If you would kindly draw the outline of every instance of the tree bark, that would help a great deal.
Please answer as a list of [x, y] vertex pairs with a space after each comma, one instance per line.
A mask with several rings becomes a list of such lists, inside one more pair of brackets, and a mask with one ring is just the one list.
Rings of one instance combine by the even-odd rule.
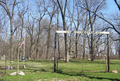
[[49, 56], [49, 52], [50, 40], [50, 34], [51, 26], [52, 18], [50, 18], [50, 22], [48, 32], [47, 45], [47, 49], [46, 58], [47, 60], [49, 58], [48, 54]]
[[11, 32], [10, 41], [10, 60], [14, 59], [13, 58], [13, 33], [14, 35], [13, 30], [13, 24], [12, 26], [13, 21], [12, 23], [13, 19], [14, 18], [10, 17], [10, 34]]
[[[91, 11], [90, 13], [89, 8], [87, 0], [86, 0], [86, 4], [88, 11], [89, 17], [90, 29], [91, 27], [91, 32], [93, 32], [93, 23], [91, 19], [92, 19], [91, 16]], [[93, 33], [92, 33], [91, 34], [91, 48], [90, 49], [91, 61], [94, 61], [94, 57], [93, 59], [94, 55], [93, 52], [94, 54], [93, 47]]]
[[13, 58], [13, 36], [16, 29], [13, 29], [13, 19], [15, 6], [19, 4], [20, 3], [15, 1], [17, 0], [14, 0], [12, 4], [8, 2], [6, 1], [8, 0], [1, 0], [0, 3], [0, 7], [1, 5], [3, 9], [4, 9], [8, 16], [10, 20], [10, 53], [9, 57], [10, 55], [10, 60], [14, 59]]
[[84, 32], [84, 36], [83, 43], [84, 41], [83, 48], [83, 59], [85, 59], [85, 53], [86, 41], [86, 34]]
[[[83, 47], [83, 59], [85, 59], [85, 58], [86, 54], [85, 56], [86, 48], [85, 50], [86, 46], [86, 35], [88, 34], [84, 33], [84, 37], [83, 42], [84, 42]], [[86, 14], [85, 25], [84, 30], [85, 32], [87, 27], [88, 21], [88, 14]]]
[[[59, 30], [59, 14], [58, 5], [57, 8], [57, 30]], [[57, 34], [58, 36], [58, 52], [59, 56], [58, 56], [60, 60], [60, 45], [59, 38], [59, 34]]]
[[[65, 17], [66, 13], [67, 1], [68, 0], [65, 0], [64, 12], [62, 8], [62, 7], [59, 2], [58, 0], [57, 1], [57, 2], [59, 6], [61, 13], [63, 24], [63, 30], [67, 30], [66, 29]], [[69, 57], [68, 53], [69, 55], [68, 51], [67, 40], [67, 35], [68, 34], [64, 33], [65, 46], [65, 62], [69, 62], [69, 58], [68, 55]], [[62, 5], [63, 5], [63, 4], [62, 3]]]

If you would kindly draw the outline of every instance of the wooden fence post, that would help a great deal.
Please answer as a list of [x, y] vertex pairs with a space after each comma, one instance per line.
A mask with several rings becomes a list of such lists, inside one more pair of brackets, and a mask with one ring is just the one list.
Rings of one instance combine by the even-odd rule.
[[57, 37], [57, 33], [55, 33], [55, 41], [54, 45], [55, 43], [54, 50], [54, 72], [56, 72], [56, 49]]
[[107, 61], [108, 65], [108, 72], [110, 72], [110, 54], [109, 41], [109, 34], [107, 34], [107, 59], [108, 63]]

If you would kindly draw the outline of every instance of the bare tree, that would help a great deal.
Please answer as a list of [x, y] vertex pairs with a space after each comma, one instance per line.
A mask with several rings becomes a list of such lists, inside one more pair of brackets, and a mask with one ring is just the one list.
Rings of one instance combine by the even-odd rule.
[[[24, 20], [25, 17], [24, 17], [27, 12], [28, 8], [28, 5], [27, 7], [23, 1], [22, 6], [21, 8], [21, 5], [17, 5], [18, 11], [19, 22], [18, 20], [17, 24], [19, 24], [18, 27], [19, 25], [19, 30], [18, 31], [15, 33], [19, 33], [18, 32], [19, 31], [20, 33], [21, 38], [20, 36], [20, 42], [24, 41], [23, 40], [23, 38], [25, 43], [25, 34], [26, 34], [25, 29], [24, 25], [25, 27], [24, 22], [25, 18]], [[22, 48], [23, 54], [21, 54], [22, 52], [20, 52], [20, 55], [19, 53], [20, 56], [19, 57], [21, 60], [21, 56], [25, 56], [25, 44], [24, 45], [23, 50]], [[24, 34], [24, 38], [23, 37]], [[24, 32], [24, 33], [23, 34], [23, 32]], [[17, 48], [17, 50], [18, 50], [18, 49]]]
[[[76, 4], [77, 10], [76, 9], [77, 16], [76, 14], [77, 18], [76, 17], [77, 22], [76, 25], [74, 21], [75, 30], [78, 31], [80, 28], [80, 24], [83, 24], [81, 23], [84, 17], [85, 13], [81, 8], [80, 8], [78, 3], [76, 3], [77, 5]], [[79, 39], [81, 35], [81, 34], [76, 33], [76, 34], [75, 38], [76, 36], [75, 45], [76, 49], [75, 47], [76, 51], [76, 59], [78, 56], [78, 52], [79, 48], [78, 50]]]
[[39, 15], [39, 18], [34, 18], [32, 19], [36, 19], [38, 23], [38, 28], [36, 30], [36, 42], [37, 40], [36, 45], [36, 60], [39, 55], [39, 59], [41, 55], [39, 52], [39, 48], [40, 46], [39, 43], [41, 42], [41, 38], [43, 38], [39, 36], [41, 35], [44, 28], [44, 27], [41, 26], [41, 22], [43, 18], [44, 17], [46, 12], [45, 7], [45, 1], [44, 0], [42, 1], [40, 0], [37, 2], [36, 3], [38, 10], [37, 11]]
[[[57, 30], [59, 30], [59, 8], [57, 4]], [[59, 37], [60, 37], [58, 33], [58, 52], [59, 56], [58, 56], [60, 60], [60, 41]]]
[[[49, 55], [49, 47], [50, 47], [50, 35], [52, 34], [50, 32], [51, 32], [51, 27], [52, 27], [52, 20], [54, 15], [55, 15], [55, 12], [56, 12], [55, 4], [52, 1], [51, 4], [50, 4], [50, 1], [49, 4], [52, 5], [50, 7], [53, 8], [51, 9], [52, 11], [50, 11], [46, 8], [46, 10], [47, 11], [50, 18], [50, 23], [49, 23], [49, 27], [47, 31], [48, 31], [48, 37], [47, 37], [47, 53], [46, 53], [46, 59], [48, 59], [49, 58], [48, 55]], [[53, 10], [52, 9], [53, 9]]]
[[[101, 14], [99, 14], [94, 11], [88, 8], [83, 8], [96, 15], [98, 17], [108, 23], [108, 24], [111, 25], [103, 29], [104, 31], [105, 29], [108, 30], [108, 29], [113, 29], [114, 31], [120, 35], [120, 32], [118, 28], [118, 25], [113, 24], [113, 21], [112, 22], [108, 19], [104, 17], [103, 17], [103, 15], [101, 16]], [[115, 2], [120, 12], [120, 6], [117, 0], [114, 0], [115, 3]], [[119, 38], [115, 40], [119, 40]], [[110, 27], [111, 26], [111, 27]]]
[[[112, 21], [113, 19], [112, 23], [114, 23], [114, 25], [118, 32], [119, 31], [120, 33], [120, 14], [118, 13], [112, 15]], [[115, 42], [119, 42], [120, 42], [120, 34], [116, 33], [118, 34], [114, 34], [116, 35], [112, 36], [112, 40]], [[118, 48], [116, 50], [118, 51], [119, 55], [119, 60], [120, 58], [120, 52], [119, 47], [120, 49], [120, 44], [118, 43], [118, 47], [117, 45]]]
[[[96, 20], [96, 15], [94, 14], [96, 13], [104, 7], [105, 3], [105, 1], [103, 0], [95, 1], [97, 0], [88, 1], [90, 0], [86, 0], [81, 2], [83, 5], [81, 6], [80, 4], [80, 7], [87, 10], [88, 11], [89, 21], [89, 25], [91, 29], [91, 31], [94, 31], [94, 27], [93, 29], [94, 25], [94, 24]], [[94, 61], [94, 56], [95, 58], [94, 52], [93, 41], [94, 37], [93, 39], [93, 34], [91, 34], [91, 45], [90, 49], [91, 47], [90, 51], [91, 57], [91, 61]], [[93, 10], [95, 12], [93, 13], [91, 13], [90, 10]], [[85, 4], [86, 5], [84, 5], [84, 4]]]
[[[71, 5], [68, 5], [67, 8], [69, 13], [70, 23], [70, 29], [72, 32], [73, 28], [73, 23], [74, 17], [75, 5], [76, 0], [72, 0], [70, 4], [73, 4], [71, 8]], [[72, 53], [72, 45], [73, 47], [72, 42], [72, 35], [74, 34], [70, 33], [70, 39], [69, 52], [70, 57]]]
[[[67, 0], [65, 0], [64, 10], [63, 7], [63, 3], [61, 1], [61, 4], [59, 0], [57, 0], [58, 5], [60, 9], [62, 19], [63, 25], [63, 30], [66, 30], [66, 23], [65, 19], [66, 13], [67, 4]], [[69, 62], [68, 53], [67, 40], [67, 34], [64, 34], [65, 46], [65, 62]]]
[[[6, 24], [8, 20], [6, 17], [6, 14], [3, 12], [4, 13], [0, 14], [1, 15], [0, 18], [0, 45], [1, 43], [0, 47], [1, 45], [0, 54], [0, 58], [4, 56], [2, 55], [8, 56], [9, 52], [9, 45], [8, 40], [9, 40], [8, 36], [9, 38], [8, 33], [8, 27], [7, 29]], [[2, 10], [1, 9], [1, 11], [2, 11]]]
[[[85, 59], [86, 53], [86, 35], [88, 34], [84, 33], [83, 44], [83, 59]], [[87, 27], [89, 23], [88, 22], [88, 13], [86, 13], [86, 17], [84, 21], [85, 21], [83, 30], [86, 31], [88, 30]]]
[[35, 21], [33, 20], [30, 22], [29, 20], [29, 24], [27, 28], [26, 26], [26, 30], [30, 37], [30, 49], [29, 47], [30, 51], [30, 58], [33, 59], [34, 57], [33, 52], [35, 49], [33, 48], [36, 48], [32, 45], [36, 44], [34, 42], [35, 38], [34, 40], [34, 34], [35, 30], [34, 32], [35, 28]]
[[[112, 26], [110, 27], [106, 27], [106, 29], [111, 29], [116, 30], [114, 31], [118, 33], [119, 35], [120, 33], [119, 29], [118, 31], [115, 25], [111, 22], [110, 21], [110, 20], [106, 19], [108, 18], [105, 18], [102, 16], [96, 13], [94, 12], [96, 11], [93, 11], [87, 8], [83, 8], [86, 9], [97, 16], [98, 17], [105, 21], [106, 22]], [[118, 9], [120, 5], [119, 5], [117, 0], [114, 0], [116, 4], [118, 7]]]
[[10, 20], [10, 34], [11, 32], [10, 37], [10, 60], [14, 59], [13, 58], [13, 37], [14, 33], [17, 28], [13, 28], [13, 20], [14, 12], [16, 5], [17, 5], [22, 1], [15, 1], [17, 0], [12, 1], [2, 0], [0, 2], [0, 7], [1, 5], [3, 9], [4, 9], [8, 16]]

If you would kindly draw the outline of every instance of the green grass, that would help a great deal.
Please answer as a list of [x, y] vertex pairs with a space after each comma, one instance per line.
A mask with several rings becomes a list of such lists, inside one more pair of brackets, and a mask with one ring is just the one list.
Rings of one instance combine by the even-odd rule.
[[[65, 63], [64, 61], [60, 60], [59, 61], [58, 68], [58, 72], [56, 73], [53, 72], [54, 68], [53, 69], [54, 65], [53, 60], [28, 60], [25, 62], [26, 68], [27, 69], [22, 69], [23, 62], [20, 62], [20, 71], [23, 71], [25, 74], [25, 76], [18, 75], [14, 76], [10, 76], [9, 74], [13, 72], [15, 72], [18, 70], [14, 69], [10, 70], [6, 70], [6, 75], [2, 75], [2, 72], [4, 72], [4, 70], [0, 69], [0, 81], [61, 81], [59, 80], [64, 81], [120, 81], [120, 60], [111, 60], [110, 63], [110, 73], [106, 72], [83, 72], [86, 71], [104, 71], [106, 70], [106, 66], [104, 60], [96, 60], [93, 62], [92, 62], [89, 60], [83, 60], [75, 59], [71, 59], [69, 63]], [[12, 64], [11, 62], [11, 65], [16, 68], [17, 68], [17, 61], [15, 60], [14, 59]], [[3, 66], [4, 68], [5, 63], [4, 61], [0, 61], [0, 66]], [[111, 73], [112, 70], [116, 70], [115, 69], [119, 72], [117, 73]], [[8, 65], [10, 65], [10, 62], [8, 59], [7, 64]]]

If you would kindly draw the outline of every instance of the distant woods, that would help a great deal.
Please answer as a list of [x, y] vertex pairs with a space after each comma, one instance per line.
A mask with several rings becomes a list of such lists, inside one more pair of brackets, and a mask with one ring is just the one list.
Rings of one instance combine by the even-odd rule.
[[[106, 31], [110, 32], [110, 53], [111, 57], [116, 58], [120, 57], [120, 7], [120, 3], [118, 0], [114, 0], [114, 2], [117, 6], [118, 10], [118, 13], [117, 10], [114, 14], [112, 13], [105, 13], [105, 10], [107, 6], [106, 4], [106, 0], [33, 0], [35, 1], [27, 0], [0, 0], [0, 32], [0, 60], [3, 55], [7, 55], [7, 59], [8, 59], [12, 60], [17, 58], [18, 49], [22, 41], [26, 42], [25, 43], [25, 49], [23, 49], [23, 45], [19, 51], [20, 55], [20, 60], [23, 53], [25, 53], [26, 59], [52, 59], [54, 55], [54, 40], [55, 32], [56, 30], [60, 30], [83, 31]], [[94, 61], [94, 59], [100, 57], [104, 57], [106, 54], [107, 48], [107, 44], [106, 40], [107, 36], [103, 35], [87, 34], [60, 34], [58, 35], [57, 48], [57, 57], [64, 58], [65, 62], [69, 62], [69, 58], [77, 58], [86, 59], [91, 58], [91, 61]]]

